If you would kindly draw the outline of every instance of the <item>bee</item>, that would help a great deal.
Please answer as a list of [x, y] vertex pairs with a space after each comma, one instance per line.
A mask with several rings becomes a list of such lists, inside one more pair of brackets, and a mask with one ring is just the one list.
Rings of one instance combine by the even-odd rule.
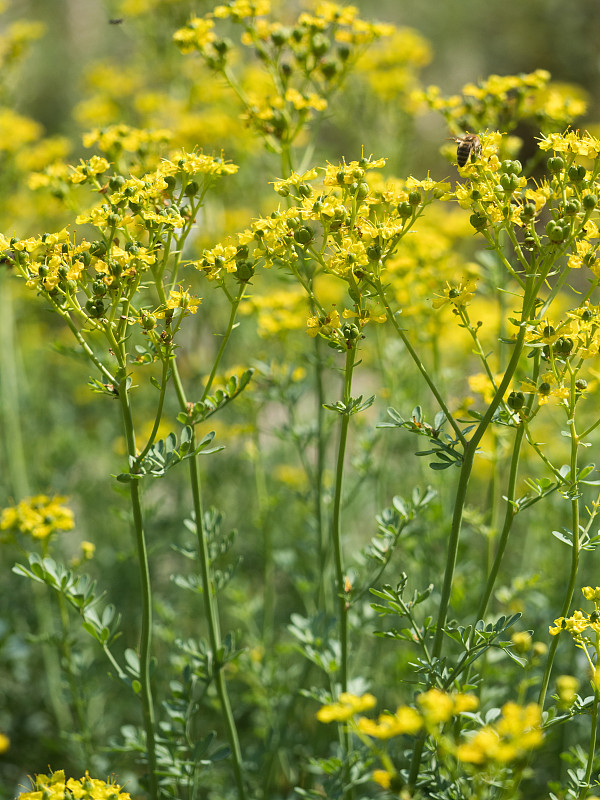
[[464, 167], [473, 155], [476, 157], [481, 155], [482, 149], [481, 143], [479, 137], [475, 134], [467, 134], [462, 137], [451, 137], [453, 141], [457, 144], [457, 162], [459, 167]]

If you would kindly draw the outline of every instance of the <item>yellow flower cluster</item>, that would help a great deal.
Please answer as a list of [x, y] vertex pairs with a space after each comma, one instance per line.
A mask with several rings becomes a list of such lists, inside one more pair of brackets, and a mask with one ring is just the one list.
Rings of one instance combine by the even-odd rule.
[[68, 498], [61, 496], [36, 495], [22, 500], [16, 505], [3, 509], [0, 518], [0, 530], [13, 534], [18, 533], [40, 540], [47, 539], [55, 533], [72, 530], [74, 526], [74, 519], [73, 512], [64, 504]]
[[466, 741], [458, 745], [455, 756], [461, 761], [476, 765], [493, 764], [503, 765], [523, 759], [534, 749], [540, 746], [543, 740], [543, 733], [541, 729], [541, 708], [536, 704], [530, 704], [524, 707], [512, 702], [505, 704], [502, 709], [502, 716], [493, 724], [484, 726]]
[[531, 73], [516, 75], [492, 75], [477, 84], [467, 83], [459, 94], [443, 97], [438, 86], [430, 86], [426, 90], [413, 92], [413, 101], [441, 113], [454, 135], [466, 130], [475, 131], [501, 128], [507, 132], [512, 131], [522, 119], [532, 118], [544, 130], [570, 124], [573, 118], [585, 113], [586, 105], [577, 88], [555, 87], [550, 83], [551, 74], [542, 68]]
[[66, 780], [64, 771], [60, 770], [47, 775], [36, 775], [34, 788], [30, 791], [23, 792], [18, 796], [18, 800], [63, 800], [67, 797], [77, 800], [131, 800], [129, 793], [122, 791], [120, 786], [112, 781], [108, 782], [90, 777], [88, 772], [80, 779], [70, 778]]
[[[322, 112], [327, 108], [329, 96], [338, 88], [346, 74], [366, 47], [376, 40], [392, 34], [394, 27], [361, 20], [354, 6], [342, 6], [332, 2], [318, 2], [312, 13], [303, 12], [288, 25], [269, 18], [270, 3], [266, 1], [234, 0], [226, 5], [220, 5], [203, 17], [193, 16], [186, 25], [174, 34], [174, 40], [184, 55], [196, 51], [209, 69], [222, 75], [242, 102], [242, 118], [276, 148], [291, 146], [315, 112]], [[230, 68], [232, 41], [220, 36], [215, 27], [215, 19], [226, 19], [244, 26], [240, 42], [254, 50], [264, 68], [246, 70], [246, 78], [235, 76]]]
[[[532, 750], [540, 746], [543, 739], [541, 724], [541, 708], [535, 704], [522, 706], [510, 701], [504, 705], [500, 716], [494, 723], [483, 726], [479, 730], [465, 734], [462, 740], [458, 742], [442, 733], [442, 727], [460, 714], [471, 714], [478, 709], [478, 700], [474, 695], [459, 693], [449, 693], [433, 688], [417, 696], [416, 707], [405, 705], [399, 706], [395, 713], [382, 713], [376, 720], [356, 715], [375, 706], [375, 698], [370, 694], [359, 696], [348, 693], [341, 694], [338, 702], [322, 706], [317, 713], [317, 718], [323, 722], [346, 722], [359, 736], [382, 740], [402, 735], [414, 735], [423, 729], [437, 740], [438, 746], [461, 762], [472, 764], [478, 767], [503, 765], [523, 759]], [[386, 769], [375, 770], [372, 778], [384, 788], [389, 788], [396, 773], [388, 756], [383, 756]]]

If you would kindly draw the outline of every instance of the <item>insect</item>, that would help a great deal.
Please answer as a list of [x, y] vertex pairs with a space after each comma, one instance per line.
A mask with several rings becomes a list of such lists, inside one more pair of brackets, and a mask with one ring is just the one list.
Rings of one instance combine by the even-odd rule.
[[480, 156], [482, 149], [479, 137], [475, 134], [467, 134], [462, 137], [451, 137], [453, 141], [457, 144], [457, 162], [459, 167], [464, 167], [472, 156], [475, 155], [475, 157]]
[[114, 25], [118, 25], [123, 23], [124, 19], [122, 18], [113, 18], [109, 19], [109, 24]]

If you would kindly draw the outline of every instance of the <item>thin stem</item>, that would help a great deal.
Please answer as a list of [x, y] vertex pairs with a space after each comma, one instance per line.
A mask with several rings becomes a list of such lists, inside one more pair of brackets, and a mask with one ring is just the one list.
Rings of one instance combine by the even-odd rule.
[[[141, 587], [142, 605], [139, 657], [140, 667], [140, 696], [142, 704], [148, 761], [149, 781], [149, 792], [151, 800], [159, 800], [159, 789], [157, 775], [155, 718], [150, 671], [150, 666], [152, 635], [152, 591], [140, 493], [140, 481], [134, 478], [129, 483], [136, 546]], [[135, 436], [125, 368], [121, 367], [118, 394], [120, 401], [130, 464], [135, 459], [136, 453]]]
[[[197, 455], [188, 459], [189, 469], [197, 538], [198, 554], [202, 579], [204, 608], [208, 632], [208, 636], [213, 658], [213, 668], [212, 673], [224, 720], [231, 752], [233, 770], [239, 800], [245, 800], [246, 793], [243, 775], [243, 764], [239, 738], [225, 679], [222, 660], [223, 652], [214, 581], [212, 580], [210, 554], [208, 548], [208, 539], [204, 521], [204, 513], [201, 492], [201, 483]], [[187, 400], [176, 363], [173, 363], [173, 381], [182, 411], [187, 409]], [[191, 441], [192, 450], [195, 446], [195, 432]]]
[[438, 403], [446, 418], [453, 429], [456, 436], [465, 449], [467, 445], [467, 442], [457, 423], [454, 419], [436, 386], [430, 377], [426, 368], [421, 361], [417, 353], [410, 342], [404, 331], [399, 324], [394, 313], [392, 312], [383, 288], [379, 282], [373, 284], [386, 311], [388, 317], [402, 341]]
[[[344, 376], [343, 402], [346, 408], [341, 414], [339, 439], [337, 453], [332, 522], [331, 540], [334, 564], [339, 621], [340, 655], [340, 684], [341, 692], [346, 692], [348, 687], [348, 614], [349, 608], [344, 570], [341, 528], [341, 512], [345, 456], [349, 430], [352, 378], [355, 361], [356, 349], [354, 343], [347, 349]], [[344, 724], [337, 727], [344, 754], [348, 755], [350, 751], [350, 733]], [[352, 797], [352, 790], [344, 791], [344, 798]]]

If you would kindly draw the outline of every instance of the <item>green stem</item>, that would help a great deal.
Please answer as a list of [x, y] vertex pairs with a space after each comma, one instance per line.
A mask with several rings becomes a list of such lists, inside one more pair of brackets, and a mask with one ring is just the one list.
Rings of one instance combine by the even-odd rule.
[[492, 567], [489, 573], [485, 588], [477, 610], [476, 621], [484, 617], [495, 584], [514, 518], [517, 512], [515, 504], [516, 489], [520, 452], [525, 432], [522, 424], [517, 430], [511, 459], [508, 486], [506, 500], [507, 505], [502, 529], [498, 543]]
[[[332, 545], [336, 582], [336, 589], [339, 619], [340, 655], [340, 684], [341, 692], [346, 692], [348, 687], [348, 615], [349, 607], [345, 582], [341, 528], [341, 514], [344, 466], [350, 418], [350, 414], [348, 409], [351, 402], [351, 390], [356, 351], [354, 343], [346, 352], [346, 361], [344, 375], [344, 385], [343, 400], [346, 410], [341, 413], [340, 431], [337, 454], [332, 521]], [[342, 725], [339, 729], [340, 740], [345, 754], [349, 756], [350, 746], [350, 734], [346, 726]], [[343, 797], [348, 798], [352, 796], [352, 791], [346, 791]]]
[[411, 357], [438, 403], [446, 418], [453, 429], [456, 436], [464, 448], [466, 448], [467, 442], [457, 423], [454, 419], [436, 386], [430, 377], [426, 368], [421, 361], [417, 353], [410, 342], [404, 331], [399, 324], [394, 313], [392, 311], [380, 282], [374, 283], [374, 285], [388, 317]]
[[578, 796], [578, 800], [585, 800], [589, 792], [591, 775], [593, 767], [596, 747], [598, 724], [598, 710], [600, 698], [597, 690], [595, 690], [592, 708], [592, 722], [590, 736], [590, 741], [588, 751], [588, 756], [585, 775]]
[[[202, 579], [204, 608], [213, 662], [212, 673], [224, 720], [231, 752], [233, 771], [239, 800], [245, 800], [246, 794], [243, 773], [243, 764], [240, 743], [221, 660], [223, 652], [215, 588], [211, 573], [211, 566], [201, 493], [201, 483], [197, 455], [188, 460], [197, 538], [198, 554]], [[176, 363], [173, 363], [173, 379], [181, 410], [187, 410], [187, 400]], [[195, 432], [191, 441], [192, 450], [195, 446]], [[227, 342], [228, 334], [223, 338]]]
[[[142, 596], [142, 609], [139, 654], [140, 668], [140, 696], [142, 704], [148, 761], [149, 781], [149, 792], [151, 800], [159, 800], [159, 789], [157, 777], [155, 717], [151, 683], [150, 668], [152, 629], [152, 594], [146, 541], [140, 495], [140, 481], [134, 478], [129, 483], [132, 512]], [[120, 400], [129, 460], [130, 464], [136, 456], [135, 436], [125, 368], [120, 367], [118, 396]]]
[[[574, 491], [571, 501], [571, 522], [572, 532], [571, 565], [569, 579], [560, 616], [567, 617], [572, 601], [576, 585], [581, 546], [579, 497], [578, 492]], [[579, 443], [580, 439], [576, 434], [574, 416], [574, 407], [571, 407], [568, 421], [571, 442], [570, 481], [574, 489], [576, 488], [577, 463]], [[549, 650], [539, 695], [538, 702], [540, 706], [544, 704], [556, 651], [558, 646], [559, 636], [554, 636]]]
[[227, 292], [231, 305], [231, 309], [227, 327], [225, 333], [223, 334], [220, 346], [214, 361], [212, 369], [204, 389], [201, 400], [203, 401], [207, 397], [221, 362], [221, 360], [235, 326], [235, 321], [238, 309], [247, 287], [247, 282], [240, 283], [237, 296], [233, 299]]

